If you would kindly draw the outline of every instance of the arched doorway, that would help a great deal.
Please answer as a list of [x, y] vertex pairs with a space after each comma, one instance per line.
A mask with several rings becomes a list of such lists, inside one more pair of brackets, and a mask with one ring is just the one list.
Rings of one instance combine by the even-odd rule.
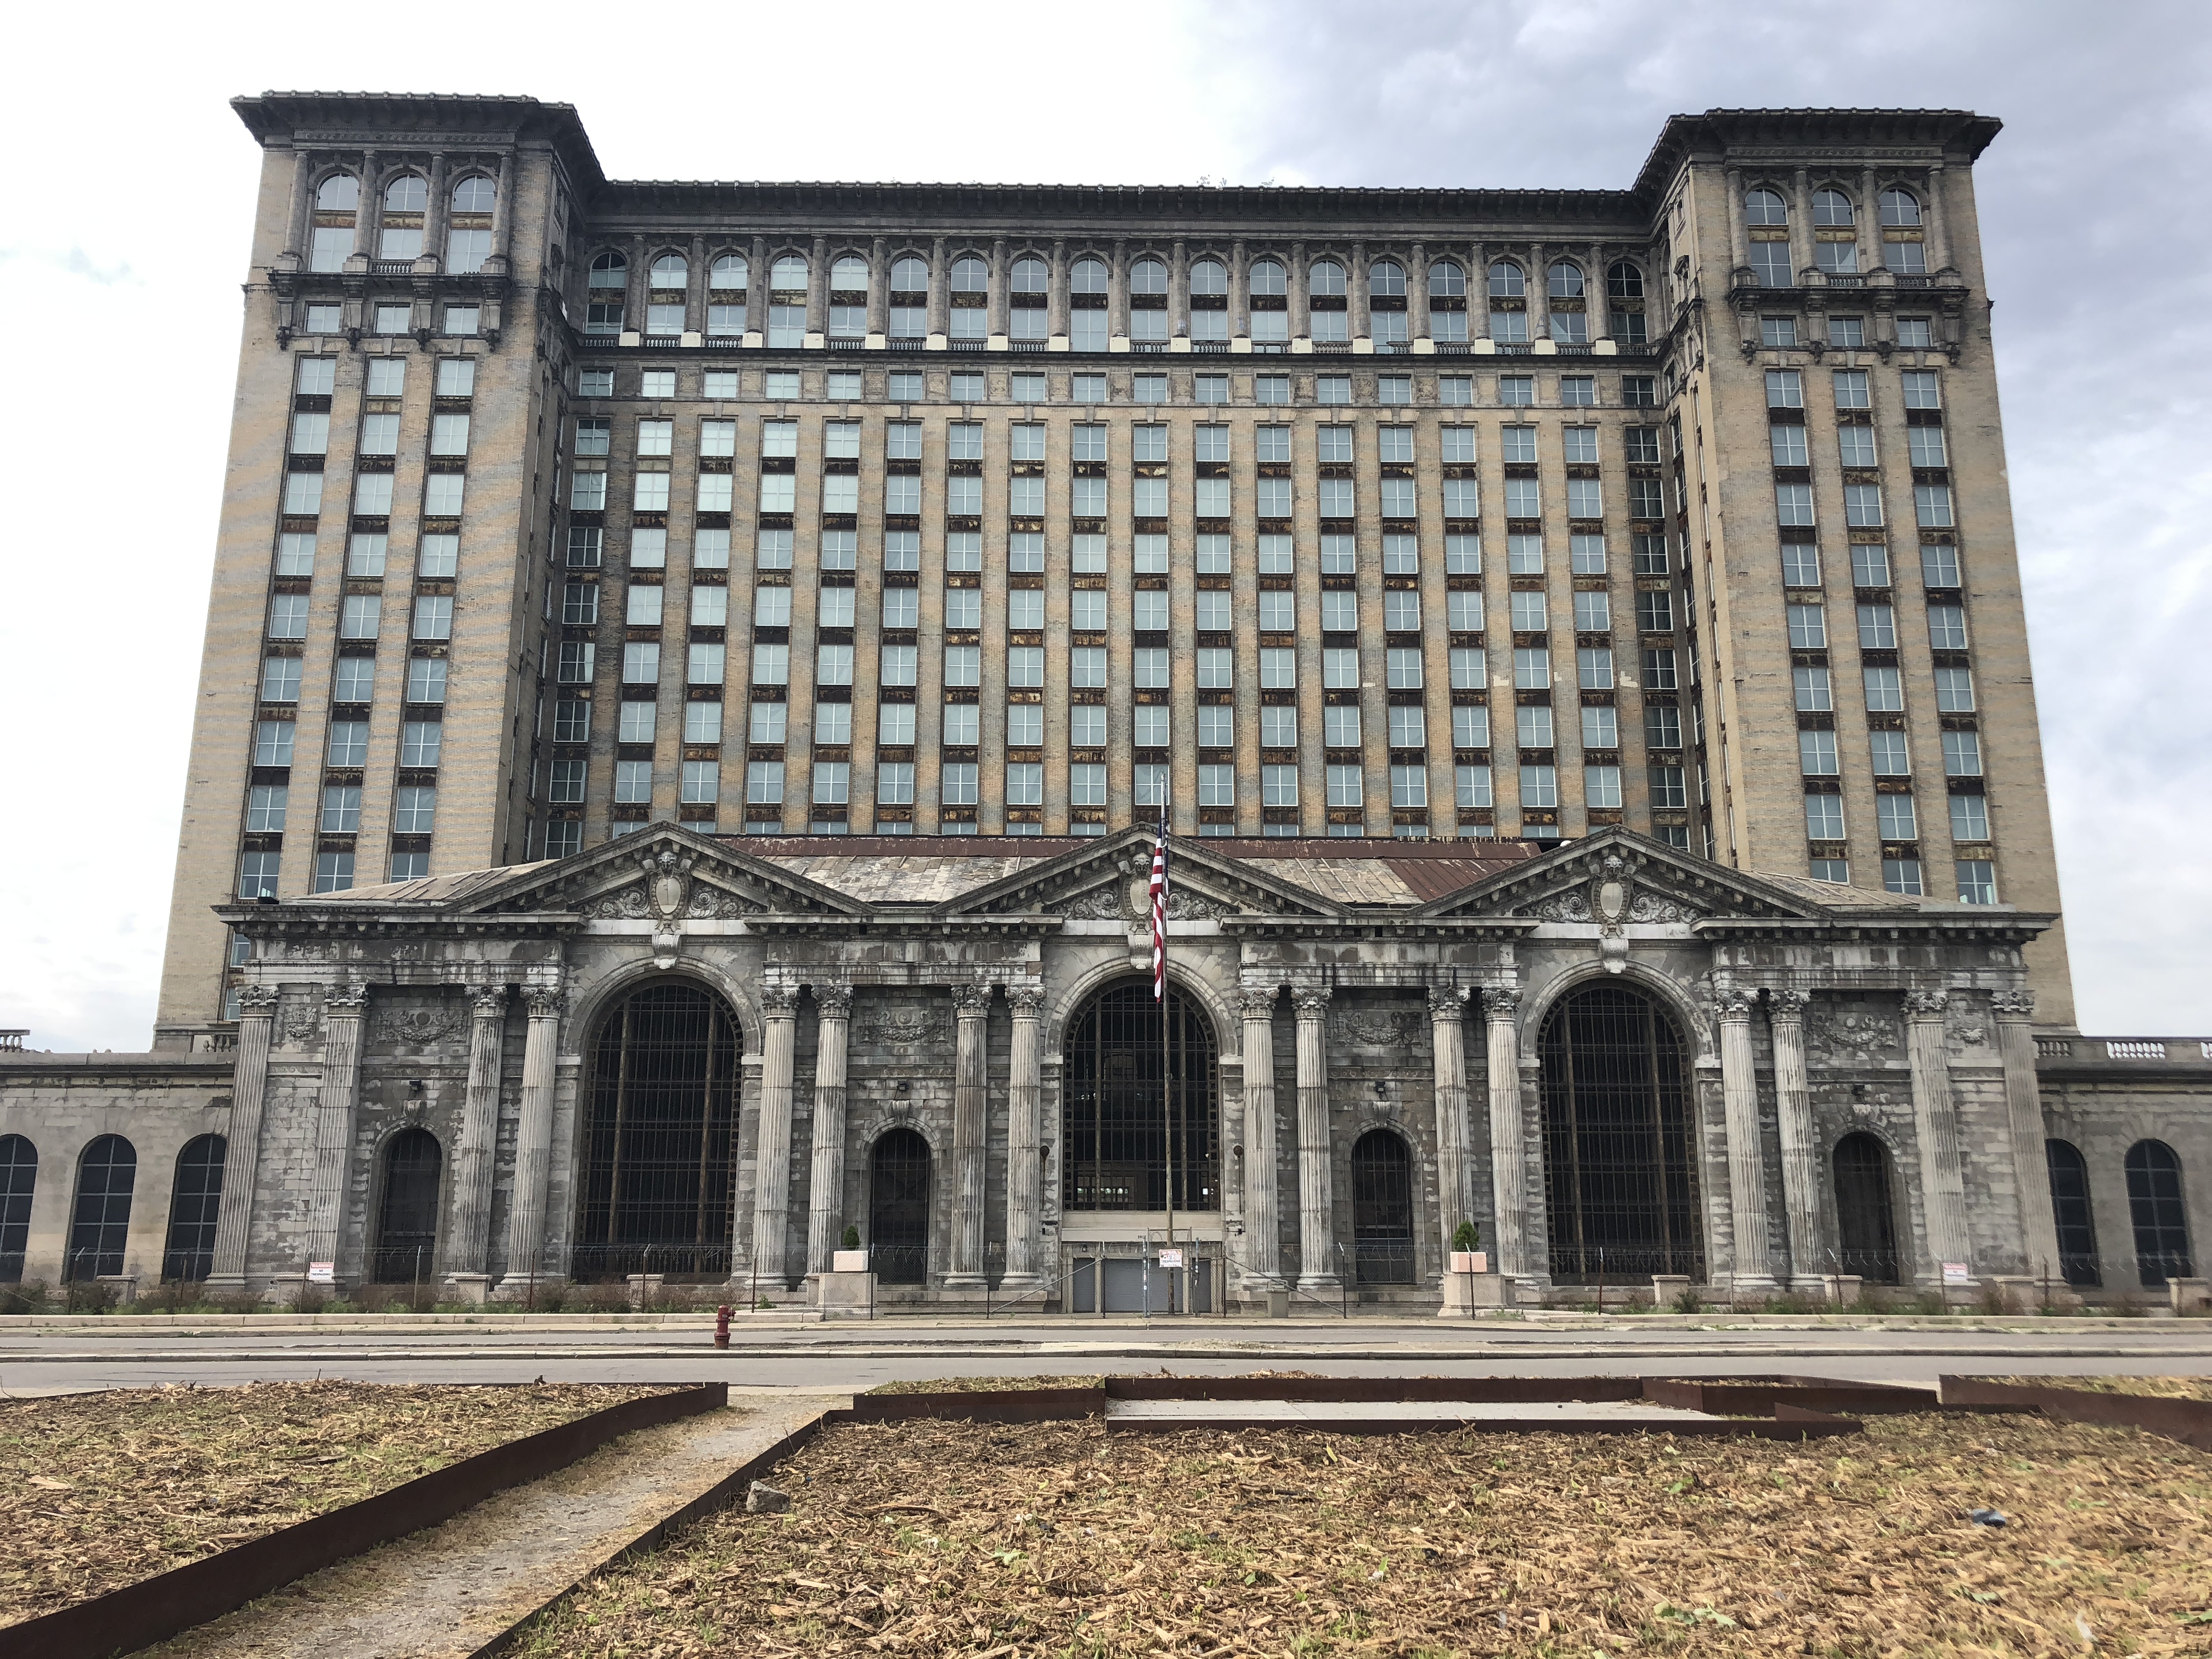
[[1163, 1017], [1148, 981], [1129, 980], [1108, 987], [1091, 998], [1069, 1022], [1064, 1046], [1062, 1206], [1067, 1211], [1212, 1212], [1221, 1208], [1218, 1127], [1218, 1095], [1215, 1041], [1211, 1023], [1194, 1000], [1171, 985], [1167, 991], [1164, 1057]]
[[927, 1283], [931, 1163], [928, 1142], [914, 1128], [902, 1127], [892, 1128], [876, 1140], [870, 1157], [869, 1231], [870, 1263], [881, 1284], [917, 1285]]
[[697, 984], [669, 980], [648, 984], [629, 994], [606, 1015], [592, 1045], [578, 1230], [570, 1271], [578, 1279], [606, 1279], [641, 1272], [702, 1279], [726, 1275], [729, 1269], [740, 1031], [722, 999]]
[[196, 1282], [205, 1279], [210, 1272], [225, 1169], [227, 1141], [221, 1134], [204, 1134], [185, 1144], [177, 1160], [162, 1269], [163, 1280]]
[[1539, 1038], [1551, 1275], [1557, 1283], [1589, 1283], [1605, 1277], [1684, 1274], [1702, 1280], [1705, 1260], [1690, 1123], [1685, 1046], [1673, 1022], [1649, 997], [1623, 984], [1601, 982], [1570, 993], [1547, 1015]]
[[136, 1154], [130, 1142], [119, 1136], [103, 1135], [88, 1143], [80, 1159], [77, 1192], [64, 1279], [75, 1282], [122, 1273], [135, 1184]]
[[[2086, 1164], [2081, 1152], [2069, 1142], [2052, 1138], [2045, 1145], [2059, 1267], [2066, 1283], [2077, 1287], [2099, 1287], [2101, 1281]], [[2042, 1264], [2031, 1261], [2030, 1267], [2042, 1272]]]
[[17, 1283], [21, 1279], [27, 1243], [27, 1231], [38, 1170], [38, 1156], [33, 1144], [22, 1135], [0, 1135], [0, 1283]]
[[376, 1241], [371, 1254], [371, 1279], [379, 1284], [421, 1282], [434, 1273], [442, 1155], [436, 1139], [422, 1127], [410, 1126], [392, 1136], [385, 1146]]
[[1899, 1282], [1899, 1262], [1896, 1250], [1891, 1164], [1887, 1152], [1877, 1136], [1859, 1131], [1840, 1139], [1832, 1154], [1832, 1174], [1838, 1225], [1838, 1272], [1856, 1275], [1870, 1283], [1893, 1285]]
[[2169, 1279], [2191, 1277], [2191, 1252], [2181, 1186], [2181, 1168], [2176, 1153], [2162, 1140], [2147, 1139], [2136, 1143], [2126, 1154], [2125, 1170], [2135, 1237], [2140, 1284], [2145, 1288], [2162, 1287]]
[[1360, 1136], [1351, 1153], [1353, 1241], [1356, 1282], [1360, 1285], [1411, 1285], [1414, 1280], [1412, 1161], [1405, 1140], [1391, 1131], [1374, 1127]]

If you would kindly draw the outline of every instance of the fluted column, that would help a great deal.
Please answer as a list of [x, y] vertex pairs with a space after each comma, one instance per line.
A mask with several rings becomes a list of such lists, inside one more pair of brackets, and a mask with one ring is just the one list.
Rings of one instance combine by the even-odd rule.
[[1509, 1278], [1527, 1278], [1535, 1272], [1528, 1248], [1528, 1178], [1519, 1056], [1517, 1018], [1522, 994], [1516, 988], [1489, 988], [1482, 993], [1486, 1019], [1489, 1131], [1492, 1150], [1493, 1239], [1499, 1273]]
[[750, 1259], [756, 1279], [767, 1279], [771, 1288], [780, 1288], [787, 1272], [786, 1245], [789, 1196], [796, 1014], [794, 993], [789, 986], [763, 986], [760, 996], [764, 1027], [762, 1080], [756, 1152], [753, 1223]]
[[1041, 1084], [1042, 992], [1030, 986], [1009, 989], [1012, 1024], [1008, 1091], [1008, 1157], [1006, 1264], [1000, 1288], [1008, 1291], [1031, 1289], [1041, 1284]]
[[1459, 1224], [1474, 1218], [1474, 1198], [1469, 1171], [1469, 1146], [1464, 1021], [1466, 1007], [1465, 994], [1456, 986], [1437, 986], [1429, 991], [1435, 1085], [1434, 1103], [1439, 1175], [1439, 1226], [1445, 1250]]
[[1946, 993], [1917, 991], [1906, 994], [1907, 1041], [1929, 1257], [1920, 1264], [1923, 1283], [1941, 1287], [1944, 1263], [1965, 1264], [1971, 1269], [1959, 1128], [1948, 1073]]
[[1732, 1286], [1737, 1290], [1763, 1291], [1772, 1286], [1764, 1164], [1759, 1133], [1758, 1091], [1751, 1024], [1754, 994], [1724, 988], [1717, 994], [1733, 1239]]
[[1772, 1046], [1784, 1188], [1783, 1200], [1790, 1243], [1791, 1280], [1796, 1284], [1816, 1283], [1820, 1276], [1820, 1155], [1810, 1099], [1805, 1048], [1804, 1018], [1808, 997], [1798, 990], [1771, 990], [1766, 994]]
[[952, 1160], [955, 1210], [952, 1217], [951, 1269], [944, 1284], [948, 1290], [979, 1290], [984, 1287], [985, 1142], [987, 1125], [986, 1037], [992, 988], [988, 983], [954, 987], [957, 1026]]
[[214, 1291], [238, 1294], [246, 1288], [246, 1267], [266, 1090], [267, 1066], [279, 995], [272, 988], [248, 987], [240, 990], [238, 1039], [217, 1227], [208, 1289]]
[[1297, 1021], [1296, 1055], [1299, 1138], [1301, 1288], [1334, 1288], [1340, 1282], [1333, 1251], [1332, 1150], [1325, 1021], [1331, 991], [1324, 988], [1297, 991], [1295, 1000]]
[[557, 1048], [563, 994], [558, 984], [525, 986], [523, 994], [528, 1017], [515, 1157], [514, 1185], [508, 1220], [506, 1273], [500, 1287], [502, 1293], [524, 1294], [537, 1279], [560, 1277], [546, 1272], [544, 1260]]
[[2036, 1050], [2032, 1026], [2035, 995], [2028, 989], [1996, 992], [1991, 1000], [2006, 1088], [2008, 1121], [2019, 1201], [2025, 1272], [2033, 1277], [2061, 1275], [2048, 1165], [2047, 1147], [2036, 1067]]
[[452, 1194], [453, 1213], [446, 1255], [447, 1274], [485, 1273], [495, 1176], [494, 1159], [501, 1085], [507, 987], [477, 989], [471, 1000], [471, 1040], [463, 1121], [455, 1153]]
[[1280, 1263], [1273, 1022], [1278, 990], [1270, 987], [1244, 991], [1241, 999], [1245, 1152], [1244, 1165], [1245, 1285], [1256, 1291], [1279, 1285]]
[[842, 1234], [848, 1037], [852, 988], [837, 984], [817, 984], [812, 988], [817, 1011], [817, 1038], [809, 1200], [807, 1271], [813, 1274], [830, 1271]]
[[1948, 218], [1944, 201], [1946, 171], [1941, 161], [1930, 165], [1927, 177], [1927, 204], [1923, 234], [1928, 241], [1924, 262], [1930, 275], [1952, 268], [1948, 228]]
[[1743, 198], [1743, 183], [1740, 167], [1730, 166], [1725, 171], [1732, 266], [1739, 269], [1748, 264], [1748, 241]]
[[323, 1005], [325, 1024], [324, 1066], [317, 1123], [315, 1162], [307, 1236], [308, 1261], [337, 1263], [347, 1170], [357, 1103], [360, 1044], [368, 998], [365, 986], [336, 986], [325, 991]]

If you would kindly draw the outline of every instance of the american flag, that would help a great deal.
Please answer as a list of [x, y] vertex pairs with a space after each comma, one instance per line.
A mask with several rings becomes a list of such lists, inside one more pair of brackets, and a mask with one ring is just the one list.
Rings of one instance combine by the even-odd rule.
[[1164, 792], [1150, 884], [1153, 947], [1153, 978], [1156, 1000], [1164, 999], [1166, 948], [1166, 919], [1169, 885], [1168, 869], [1168, 817]]

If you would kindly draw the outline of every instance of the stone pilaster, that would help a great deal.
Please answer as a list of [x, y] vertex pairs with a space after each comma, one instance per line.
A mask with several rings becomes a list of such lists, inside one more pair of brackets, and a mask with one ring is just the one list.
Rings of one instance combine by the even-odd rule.
[[1796, 1285], [1818, 1285], [1821, 1260], [1820, 1243], [1820, 1152], [1811, 1108], [1804, 1028], [1808, 994], [1796, 990], [1771, 990], [1766, 994], [1772, 1046], [1784, 1190], [1783, 1200], [1790, 1243], [1791, 1283]]
[[1465, 1030], [1466, 995], [1457, 986], [1437, 986], [1429, 991], [1435, 1085], [1434, 1100], [1438, 1166], [1439, 1231], [1445, 1250], [1458, 1224], [1474, 1218], [1474, 1206], [1470, 1172]]
[[759, 994], [764, 1024], [763, 1061], [756, 1152], [753, 1224], [750, 1258], [755, 1279], [766, 1279], [771, 1289], [780, 1289], [787, 1273], [786, 1244], [789, 1195], [796, 1014], [794, 993], [788, 986], [765, 985]]
[[1751, 1028], [1753, 994], [1723, 988], [1717, 994], [1733, 1242], [1731, 1287], [1738, 1291], [1762, 1291], [1772, 1288], [1764, 1162], [1759, 1135], [1758, 1090]]
[[1042, 992], [1030, 986], [1011, 988], [1007, 995], [1012, 1015], [1008, 1088], [1008, 1182], [1006, 1211], [1006, 1256], [1000, 1289], [1008, 1293], [1035, 1289], [1042, 1284], [1041, 1231], [1042, 1168], [1041, 1084]]
[[361, 1037], [369, 996], [366, 986], [334, 986], [326, 990], [323, 1003], [325, 1023], [324, 1064], [315, 1139], [315, 1164], [307, 1233], [308, 1261], [336, 1263], [343, 1221], [343, 1195], [357, 1105]]
[[526, 1294], [534, 1281], [561, 1277], [550, 1273], [543, 1262], [559, 1031], [564, 995], [558, 984], [526, 986], [524, 995], [528, 1018], [517, 1140], [514, 1194], [509, 1213], [506, 1273], [500, 1287], [502, 1294]]
[[1278, 1285], [1280, 1277], [1273, 1022], [1278, 989], [1246, 989], [1241, 999], [1245, 1152], [1243, 1160], [1245, 1243], [1244, 1284], [1249, 1290], [1262, 1290]]
[[1971, 1265], [1958, 1121], [1948, 1076], [1947, 995], [1939, 990], [1906, 993], [1907, 1042], [1926, 1233], [1927, 1259], [1921, 1263], [1922, 1283], [1940, 1288], [1945, 1262]]
[[944, 1283], [947, 1290], [982, 1290], [985, 1286], [983, 1253], [986, 1187], [985, 1152], [988, 1104], [986, 1038], [992, 988], [988, 984], [967, 984], [953, 988], [957, 1026], [952, 1149], [954, 1212], [952, 1217], [951, 1269]]
[[2027, 989], [1996, 992], [1991, 1000], [2005, 1081], [2009, 1136], [2020, 1207], [2024, 1272], [2038, 1278], [2062, 1279], [2040, 1094], [2036, 1074], [2036, 1051], [2032, 1026], [2035, 994]]
[[206, 1284], [211, 1292], [238, 1294], [246, 1288], [246, 1268], [266, 1092], [267, 1068], [278, 994], [273, 988], [249, 987], [240, 991], [238, 1039], [223, 1176], [211, 1271]]
[[818, 983], [812, 988], [817, 1011], [817, 1038], [809, 1200], [807, 1271], [813, 1274], [829, 1271], [842, 1236], [849, 1024], [852, 992], [850, 986]]
[[494, 1161], [501, 1085], [507, 988], [503, 986], [477, 990], [471, 998], [471, 1037], [463, 1121], [455, 1153], [452, 1188], [452, 1215], [445, 1256], [446, 1273], [483, 1274], [486, 1268], [495, 1171]]
[[1300, 989], [1295, 998], [1297, 1024], [1297, 1080], [1299, 1137], [1301, 1288], [1334, 1288], [1340, 1283], [1333, 1253], [1332, 1155], [1326, 1029], [1329, 988]]
[[1517, 1022], [1522, 994], [1516, 988], [1501, 988], [1484, 991], [1492, 1185], [1494, 1245], [1501, 1275], [1524, 1279], [1536, 1273], [1528, 1245], [1528, 1174]]

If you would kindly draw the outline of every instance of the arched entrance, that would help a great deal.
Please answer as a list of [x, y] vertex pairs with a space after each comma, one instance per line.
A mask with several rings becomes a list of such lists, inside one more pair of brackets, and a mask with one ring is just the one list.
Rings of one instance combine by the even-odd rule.
[[881, 1284], [918, 1285], [927, 1283], [931, 1163], [929, 1145], [916, 1130], [902, 1127], [890, 1130], [876, 1140], [870, 1157], [869, 1229], [866, 1242], [871, 1252], [870, 1263]]
[[740, 1033], [735, 1017], [719, 996], [692, 982], [665, 980], [634, 990], [605, 1015], [590, 1051], [579, 1219], [570, 1273], [580, 1279], [618, 1278], [634, 1272], [689, 1278], [720, 1278], [729, 1271]]
[[2124, 1167], [2134, 1231], [2140, 1284], [2145, 1288], [2162, 1287], [2169, 1279], [2191, 1277], [2191, 1251], [2181, 1185], [2181, 1167], [2176, 1153], [2162, 1140], [2147, 1139], [2136, 1143], [2127, 1152]]
[[1899, 1270], [1896, 1249], [1891, 1164], [1886, 1146], [1872, 1133], [1856, 1131], [1840, 1139], [1832, 1155], [1832, 1176], [1838, 1225], [1838, 1273], [1856, 1275], [1869, 1283], [1893, 1285], [1899, 1282]]
[[178, 1157], [162, 1267], [163, 1279], [197, 1283], [206, 1279], [211, 1271], [214, 1243], [217, 1227], [227, 1152], [226, 1137], [206, 1133], [188, 1142]]
[[1410, 1285], [1414, 1281], [1412, 1162], [1405, 1140], [1391, 1131], [1376, 1127], [1361, 1135], [1351, 1152], [1355, 1281], [1361, 1285]]
[[[2079, 1149], [2068, 1141], [2052, 1138], [2045, 1143], [2059, 1267], [2067, 1285], [2085, 1288], [2102, 1285], [2086, 1164]], [[2030, 1267], [2042, 1272], [2041, 1263], [2031, 1261]]]
[[1161, 1212], [1171, 1207], [1180, 1214], [1220, 1210], [1218, 1093], [1215, 1042], [1211, 1023], [1194, 1000], [1171, 985], [1167, 991], [1164, 1045], [1161, 1007], [1146, 980], [1130, 980], [1109, 986], [1091, 998], [1069, 1022], [1064, 1047], [1062, 1206], [1066, 1211]]
[[1644, 1278], [1653, 1274], [1686, 1274], [1702, 1280], [1705, 1262], [1690, 1122], [1685, 1047], [1674, 1023], [1647, 995], [1620, 983], [1600, 983], [1571, 992], [1547, 1015], [1539, 1038], [1551, 1275], [1557, 1283], [1591, 1283], [1601, 1277]]
[[376, 1283], [412, 1283], [426, 1279], [434, 1273], [442, 1155], [436, 1139], [421, 1127], [409, 1127], [392, 1135], [385, 1146], [375, 1246], [371, 1252], [370, 1277]]

